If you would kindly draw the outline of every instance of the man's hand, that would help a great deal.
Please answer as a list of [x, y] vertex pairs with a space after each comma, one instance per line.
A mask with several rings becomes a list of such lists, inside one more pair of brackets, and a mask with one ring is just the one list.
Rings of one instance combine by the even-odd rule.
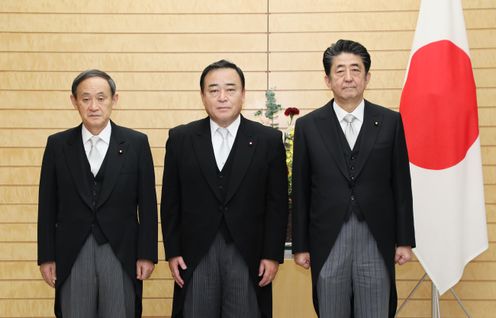
[[143, 259], [139, 259], [136, 263], [136, 267], [137, 279], [140, 280], [144, 280], [149, 278], [153, 271], [155, 266], [152, 261], [147, 260]]
[[412, 253], [412, 248], [409, 246], [399, 246], [396, 248], [395, 257], [395, 263], [402, 265], [406, 263], [412, 259], [413, 251]]
[[297, 265], [301, 266], [306, 269], [309, 269], [310, 267], [310, 254], [307, 252], [301, 252], [303, 253], [298, 253], [294, 254], [294, 260]]
[[259, 283], [259, 286], [262, 287], [266, 286], [272, 282], [275, 277], [278, 270], [279, 263], [276, 261], [267, 259], [263, 259], [260, 261], [259, 272], [259, 277], [263, 277], [262, 278]]
[[184, 285], [184, 281], [181, 276], [180, 274], [179, 267], [183, 270], [184, 270], [188, 269], [182, 257], [181, 256], [177, 256], [170, 259], [168, 262], [171, 273], [172, 276], [176, 283], [182, 288]]
[[40, 271], [42, 275], [43, 278], [47, 284], [53, 288], [55, 287], [56, 277], [56, 266], [55, 262], [47, 262], [40, 265]]

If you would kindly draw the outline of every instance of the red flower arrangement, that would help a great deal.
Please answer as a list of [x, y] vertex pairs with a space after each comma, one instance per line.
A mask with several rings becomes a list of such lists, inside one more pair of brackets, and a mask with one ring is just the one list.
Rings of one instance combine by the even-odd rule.
[[284, 113], [285, 116], [290, 116], [290, 118], [291, 118], [296, 115], [299, 115], [300, 112], [298, 108], [294, 107], [290, 107], [286, 108], [286, 109]]

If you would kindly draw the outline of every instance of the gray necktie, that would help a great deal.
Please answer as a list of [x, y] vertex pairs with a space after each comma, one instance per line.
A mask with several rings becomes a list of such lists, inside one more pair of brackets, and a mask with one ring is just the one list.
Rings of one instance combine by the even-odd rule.
[[219, 170], [223, 170], [222, 169], [229, 155], [230, 149], [228, 142], [228, 136], [229, 132], [226, 128], [218, 127], [216, 131], [221, 136], [222, 140], [222, 141], [217, 154], [217, 165]]
[[96, 145], [101, 140], [99, 136], [92, 136], [90, 139], [91, 144], [91, 148], [89, 153], [88, 158], [93, 175], [96, 176], [99, 170], [102, 163], [102, 157]]
[[352, 150], [353, 148], [357, 138], [357, 133], [354, 128], [352, 123], [356, 118], [355, 116], [351, 114], [346, 114], [343, 119], [346, 123], [346, 125], [344, 133], [349, 145]]

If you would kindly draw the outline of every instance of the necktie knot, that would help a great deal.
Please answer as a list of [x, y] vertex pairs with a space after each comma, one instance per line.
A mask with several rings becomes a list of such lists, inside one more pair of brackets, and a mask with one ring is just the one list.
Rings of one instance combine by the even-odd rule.
[[92, 148], [96, 146], [100, 139], [100, 137], [98, 136], [92, 136], [90, 139], [91, 144]]
[[227, 128], [219, 127], [218, 126], [217, 131], [221, 136], [223, 140], [227, 140], [227, 137], [229, 132]]
[[343, 119], [347, 124], [351, 124], [356, 118], [353, 114], [348, 114], [346, 115], [345, 115]]

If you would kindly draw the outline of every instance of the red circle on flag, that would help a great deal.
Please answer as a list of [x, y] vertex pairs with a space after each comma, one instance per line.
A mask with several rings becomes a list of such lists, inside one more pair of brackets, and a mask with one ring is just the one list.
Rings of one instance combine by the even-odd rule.
[[439, 170], [448, 168], [457, 164], [464, 158], [468, 150], [478, 136], [478, 127], [476, 89], [470, 59], [465, 52], [449, 41], [441, 41], [431, 43], [417, 50], [411, 59], [408, 75], [401, 97], [400, 110], [404, 125], [410, 162], [422, 168]]

